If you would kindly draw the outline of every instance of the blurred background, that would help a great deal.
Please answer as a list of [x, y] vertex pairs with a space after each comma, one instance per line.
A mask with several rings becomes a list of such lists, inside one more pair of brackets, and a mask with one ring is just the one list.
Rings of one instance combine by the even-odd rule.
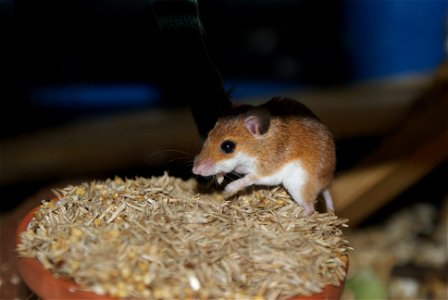
[[[353, 242], [358, 248], [353, 255], [346, 298], [379, 298], [388, 296], [433, 299], [446, 294], [447, 156], [447, 75], [447, 2], [442, 0], [414, 1], [349, 1], [282, 0], [270, 1], [223, 0], [195, 1], [42, 0], [38, 1], [1, 0], [0, 5], [0, 56], [1, 88], [0, 183], [2, 220], [11, 219], [30, 197], [50, 186], [116, 176], [126, 177], [160, 175], [165, 170], [176, 176], [191, 177], [191, 163], [201, 144], [201, 137], [228, 92], [231, 101], [258, 104], [277, 96], [289, 96], [306, 103], [335, 133], [338, 159], [336, 179], [332, 188], [338, 215], [351, 219]], [[424, 247], [431, 249], [426, 260], [415, 259]], [[365, 295], [366, 283], [374, 288]], [[398, 285], [398, 294], [390, 289], [394, 285]], [[405, 245], [393, 247], [400, 239]], [[360, 254], [369, 253], [370, 261]], [[384, 266], [374, 259], [387, 261]], [[411, 220], [422, 220], [416, 226]], [[394, 233], [393, 237], [385, 236], [389, 231]]]

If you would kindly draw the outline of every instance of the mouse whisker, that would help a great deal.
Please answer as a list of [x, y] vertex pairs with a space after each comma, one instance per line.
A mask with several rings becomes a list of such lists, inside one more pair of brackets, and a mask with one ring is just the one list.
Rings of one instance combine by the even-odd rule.
[[183, 154], [183, 156], [181, 157], [194, 158], [195, 155], [192, 153], [191, 153], [184, 151], [176, 149], [162, 149], [164, 150], [155, 151], [147, 155], [148, 158], [154, 156], [167, 153], [176, 153]]

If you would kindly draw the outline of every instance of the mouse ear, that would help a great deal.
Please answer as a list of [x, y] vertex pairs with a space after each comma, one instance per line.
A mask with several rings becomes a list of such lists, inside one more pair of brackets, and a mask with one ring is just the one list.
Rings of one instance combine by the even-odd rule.
[[248, 111], [245, 115], [244, 121], [244, 125], [251, 134], [255, 136], [260, 136], [264, 134], [268, 131], [270, 125], [270, 121], [271, 117], [269, 112], [265, 109], [256, 108]]

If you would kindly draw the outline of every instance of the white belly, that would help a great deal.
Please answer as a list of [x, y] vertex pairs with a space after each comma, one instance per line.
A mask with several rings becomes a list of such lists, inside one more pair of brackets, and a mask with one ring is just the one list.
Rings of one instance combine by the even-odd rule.
[[263, 177], [259, 178], [256, 184], [272, 186], [270, 185], [276, 185], [283, 184], [286, 188], [294, 186], [299, 187], [306, 183], [307, 178], [307, 174], [306, 170], [302, 167], [301, 162], [298, 160], [289, 163], [276, 172], [270, 175]]

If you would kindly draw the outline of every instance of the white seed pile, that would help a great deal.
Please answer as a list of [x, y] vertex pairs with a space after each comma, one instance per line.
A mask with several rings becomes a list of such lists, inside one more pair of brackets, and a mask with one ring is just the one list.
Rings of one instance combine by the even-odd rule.
[[60, 276], [73, 279], [83, 288], [97, 293], [120, 297], [159, 299], [189, 298], [198, 297], [211, 299], [222, 298], [242, 298], [283, 299], [296, 295], [307, 295], [319, 292], [328, 284], [338, 285], [345, 276], [346, 257], [349, 247], [340, 228], [346, 226], [346, 220], [340, 219], [331, 213], [315, 214], [307, 217], [303, 215], [303, 209], [292, 201], [289, 195], [281, 188], [255, 190], [226, 200], [218, 193], [197, 193], [197, 183], [193, 180], [185, 181], [165, 175], [160, 177], [128, 179], [117, 178], [99, 182], [92, 182], [55, 191], [60, 200], [43, 202], [30, 223], [27, 231], [22, 233], [18, 251], [22, 257], [36, 257], [45, 268]]

